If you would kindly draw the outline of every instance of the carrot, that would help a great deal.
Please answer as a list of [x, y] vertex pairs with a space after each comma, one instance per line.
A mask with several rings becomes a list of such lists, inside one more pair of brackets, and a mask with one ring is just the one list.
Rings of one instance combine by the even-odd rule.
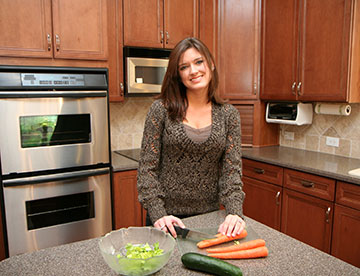
[[265, 246], [265, 241], [262, 239], [255, 239], [257, 240], [253, 240], [246, 242], [242, 242], [244, 243], [237, 244], [230, 246], [218, 248], [211, 248], [205, 250], [209, 253], [219, 253], [236, 251], [249, 249], [258, 247], [263, 246]]
[[258, 247], [250, 249], [236, 251], [219, 253], [213, 253], [207, 255], [211, 257], [222, 259], [246, 259], [264, 257], [268, 256], [268, 251], [267, 247], [263, 246], [259, 247]]
[[203, 240], [197, 243], [198, 248], [203, 249], [201, 248], [206, 248], [211, 246], [223, 243], [234, 240], [243, 238], [247, 236], [247, 232], [245, 228], [240, 234], [233, 237], [233, 236], [222, 235], [222, 234], [217, 236], [216, 238], [211, 239]]

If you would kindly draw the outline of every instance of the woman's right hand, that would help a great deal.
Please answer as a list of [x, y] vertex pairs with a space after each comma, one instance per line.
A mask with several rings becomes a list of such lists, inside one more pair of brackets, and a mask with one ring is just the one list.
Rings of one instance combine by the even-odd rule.
[[165, 216], [159, 219], [154, 223], [154, 227], [159, 229], [167, 233], [170, 233], [175, 238], [177, 237], [176, 232], [173, 225], [175, 224], [182, 228], [185, 228], [185, 226], [183, 222], [178, 218], [174, 216], [170, 215], [169, 216]]

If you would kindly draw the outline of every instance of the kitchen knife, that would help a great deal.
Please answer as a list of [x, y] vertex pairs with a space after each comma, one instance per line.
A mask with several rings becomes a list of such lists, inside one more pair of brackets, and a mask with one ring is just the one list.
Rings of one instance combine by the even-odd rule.
[[205, 233], [192, 230], [186, 228], [182, 228], [178, 226], [174, 225], [174, 227], [178, 237], [180, 237], [184, 239], [188, 239], [196, 241], [200, 241], [202, 240], [215, 238], [215, 235]]

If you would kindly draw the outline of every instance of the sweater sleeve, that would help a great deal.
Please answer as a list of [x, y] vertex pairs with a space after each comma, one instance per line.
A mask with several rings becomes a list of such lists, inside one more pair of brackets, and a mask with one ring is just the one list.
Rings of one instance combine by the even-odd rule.
[[241, 138], [240, 115], [236, 108], [231, 105], [226, 105], [226, 126], [227, 130], [226, 139], [226, 145], [224, 153], [222, 157], [220, 168], [219, 191], [220, 201], [225, 207], [227, 214], [236, 214], [243, 218], [243, 209], [242, 207], [245, 196], [245, 194], [242, 189], [243, 185], [241, 178], [242, 178], [241, 146]]
[[147, 211], [153, 224], [158, 219], [167, 214], [164, 205], [164, 193], [158, 178], [159, 176], [161, 153], [162, 148], [161, 143], [162, 134], [164, 126], [164, 122], [166, 114], [166, 110], [161, 101], [158, 100], [153, 103], [148, 112], [145, 122], [138, 171], [137, 185], [139, 201]]

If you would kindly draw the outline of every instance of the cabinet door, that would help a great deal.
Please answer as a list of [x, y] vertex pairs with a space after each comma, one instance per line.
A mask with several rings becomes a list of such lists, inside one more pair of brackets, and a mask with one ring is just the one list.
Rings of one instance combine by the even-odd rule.
[[107, 30], [107, 0], [89, 0], [85, 1], [81, 0], [53, 0], [52, 4], [53, 18], [53, 37], [55, 46], [54, 53], [54, 58], [79, 59], [88, 59], [92, 60], [107, 59], [108, 55]]
[[270, 100], [296, 100], [296, 95], [297, 58], [298, 32], [298, 9], [299, 1], [269, 0], [266, 1], [262, 1], [263, 5], [262, 35], [261, 74], [261, 99]]
[[360, 229], [360, 211], [350, 208], [335, 204], [334, 217], [334, 222], [332, 240], [331, 254], [336, 257], [341, 259], [355, 266], [360, 267], [360, 235], [359, 237]]
[[300, 12], [300, 41], [299, 45], [300, 49], [299, 70], [299, 82], [301, 82], [301, 88], [299, 92], [299, 100], [313, 101], [317, 100], [322, 101], [346, 101], [349, 52], [350, 23], [351, 15], [351, 4], [352, 0], [345, 0], [343, 1], [305, 1]]
[[124, 45], [129, 46], [136, 46], [149, 47], [162, 48], [164, 40], [163, 25], [163, 0], [123, 0], [124, 32]]
[[32, 57], [43, 57], [47, 58], [52, 57], [52, 37], [51, 14], [51, 4], [50, 0], [29, 0], [25, 1], [19, 0], [0, 0], [0, 56], [7, 56]]
[[281, 231], [290, 236], [327, 253], [330, 253], [331, 233], [333, 210], [333, 203], [329, 201], [324, 200], [297, 192], [284, 188], [283, 191], [282, 212], [281, 221]]
[[264, 182], [260, 181], [244, 176], [242, 179], [244, 184], [243, 189], [246, 195], [243, 207], [245, 215], [258, 221], [275, 229], [280, 230], [281, 208], [281, 195], [282, 187], [277, 186]]
[[165, 44], [165, 48], [174, 48], [177, 43], [181, 40], [187, 37], [198, 37], [198, 22], [199, 18], [198, 13], [198, 0], [164, 0], [164, 28]]
[[219, 52], [220, 92], [224, 98], [233, 99], [257, 99], [259, 64], [259, 25], [258, 21], [259, 13], [259, 0], [220, 0], [219, 47]]
[[115, 229], [132, 226], [143, 226], [142, 209], [141, 205], [138, 200], [138, 196], [136, 184], [137, 184], [137, 172], [138, 171], [134, 170], [129, 171], [114, 173], [113, 190], [113, 203], [114, 213]]

